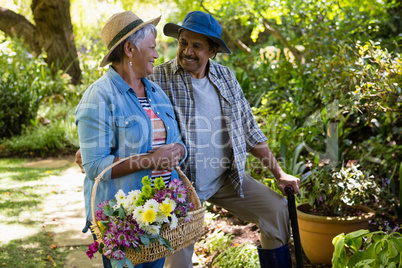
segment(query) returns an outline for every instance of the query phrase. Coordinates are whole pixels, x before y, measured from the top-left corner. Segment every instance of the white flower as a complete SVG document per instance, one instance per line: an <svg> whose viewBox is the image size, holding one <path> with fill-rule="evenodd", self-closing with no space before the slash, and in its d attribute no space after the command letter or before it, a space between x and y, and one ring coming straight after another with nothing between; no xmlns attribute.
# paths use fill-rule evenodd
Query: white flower
<svg viewBox="0 0 402 268"><path fill-rule="evenodd" d="M148 199L144 205L144 209L147 210L152 210L156 212L157 214L159 211L159 204L156 200L152 199L149 200Z"/></svg>
<svg viewBox="0 0 402 268"><path fill-rule="evenodd" d="M122 204L125 200L125 194L121 188L115 195L116 200L118 205Z"/></svg>
<svg viewBox="0 0 402 268"><path fill-rule="evenodd" d="M126 214L133 214L136 208L137 208L134 203L130 203L132 204L129 204L125 210Z"/></svg>
<svg viewBox="0 0 402 268"><path fill-rule="evenodd" d="M173 214L171 217L170 229L172 230L173 229L177 228L178 222L178 217L177 219L176 215Z"/></svg>
<svg viewBox="0 0 402 268"><path fill-rule="evenodd" d="M135 202L139 196L140 196L141 192L140 190L133 190L129 192L127 196L127 200L130 202L135 203Z"/></svg>
<svg viewBox="0 0 402 268"><path fill-rule="evenodd" d="M169 218L162 213L163 212L158 212L156 216L156 218L155 222L160 224L167 223L169 222Z"/></svg>
<svg viewBox="0 0 402 268"><path fill-rule="evenodd" d="M133 214L133 218L137 221L137 223L141 224L143 223L142 218L145 211L143 207L141 206L139 207L138 207L134 210Z"/></svg>
<svg viewBox="0 0 402 268"><path fill-rule="evenodd" d="M146 225L148 226L144 226L143 230L148 234L153 235L158 235L160 231L160 226L156 225Z"/></svg>

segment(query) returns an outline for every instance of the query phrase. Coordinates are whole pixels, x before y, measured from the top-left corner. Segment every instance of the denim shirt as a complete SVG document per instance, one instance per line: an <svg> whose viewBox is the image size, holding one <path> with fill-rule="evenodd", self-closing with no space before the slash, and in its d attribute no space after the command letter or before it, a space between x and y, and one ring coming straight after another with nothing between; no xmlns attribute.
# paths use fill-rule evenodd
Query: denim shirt
<svg viewBox="0 0 402 268"><path fill-rule="evenodd" d="M151 120L139 102L135 92L111 66L107 72L87 89L76 109L76 123L78 130L83 165L86 175L84 181L84 195L87 221L92 219L91 204L91 196L95 178L106 168L113 163L115 157L121 158L148 152L152 147L152 140L153 134ZM148 101L154 111L164 123L167 131L166 144L179 143L185 147L181 139L173 108L168 98L158 85L143 77L142 81L144 85ZM111 168L102 177L97 189L95 205L103 201L113 199L117 191L121 189L127 194L130 190L141 189L142 185L141 181L144 176L152 177L150 169L137 172L115 179L111 180ZM173 169L172 178L178 178L177 172Z"/></svg>

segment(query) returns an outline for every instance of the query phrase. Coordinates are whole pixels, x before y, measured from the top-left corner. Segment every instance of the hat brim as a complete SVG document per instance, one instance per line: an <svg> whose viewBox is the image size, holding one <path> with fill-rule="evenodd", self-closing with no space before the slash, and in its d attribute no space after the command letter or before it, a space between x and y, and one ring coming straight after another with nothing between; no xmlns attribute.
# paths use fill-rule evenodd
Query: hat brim
<svg viewBox="0 0 402 268"><path fill-rule="evenodd" d="M149 24L153 24L155 26L158 24L161 18L161 16L154 18L142 23L133 29L121 38L108 52L103 58L100 64L100 67L102 67L106 66L108 62L108 58L115 48L123 41L128 37L135 32L139 30L145 26Z"/></svg>
<svg viewBox="0 0 402 268"><path fill-rule="evenodd" d="M163 31L166 36L174 37L174 38L178 39L179 31L180 29L184 29L203 35L209 38L215 42L218 46L218 52L231 54L231 52L228 48L225 43L222 39L207 35L198 31L195 31L192 29L185 27L172 23L168 23L164 26Z"/></svg>

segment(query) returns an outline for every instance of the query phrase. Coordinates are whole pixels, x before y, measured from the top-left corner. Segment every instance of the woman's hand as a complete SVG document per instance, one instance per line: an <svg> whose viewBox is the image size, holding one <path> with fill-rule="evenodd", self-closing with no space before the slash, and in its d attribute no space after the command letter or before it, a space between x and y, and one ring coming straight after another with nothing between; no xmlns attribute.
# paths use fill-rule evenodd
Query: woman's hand
<svg viewBox="0 0 402 268"><path fill-rule="evenodd" d="M174 166L175 166L179 165L180 161L183 157L184 153L184 149L182 145L178 144L166 144L168 145L163 145L159 147L159 148L155 150L149 151L150 155L148 156L150 159L152 167L152 169L157 170L165 170L172 171Z"/></svg>
<svg viewBox="0 0 402 268"><path fill-rule="evenodd" d="M81 152L79 148L75 155L75 161L80 168L81 172L81 173L85 173L82 163L82 161Z"/></svg>

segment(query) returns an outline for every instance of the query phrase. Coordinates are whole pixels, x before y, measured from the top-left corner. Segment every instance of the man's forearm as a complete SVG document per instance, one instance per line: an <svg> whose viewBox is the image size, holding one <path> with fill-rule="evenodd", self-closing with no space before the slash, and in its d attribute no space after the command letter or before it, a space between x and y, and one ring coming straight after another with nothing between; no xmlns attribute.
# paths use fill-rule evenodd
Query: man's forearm
<svg viewBox="0 0 402 268"><path fill-rule="evenodd" d="M280 178L283 171L278 162L274 156L266 142L262 142L258 144L249 152L258 159L262 164L262 165L270 170L276 179Z"/></svg>

